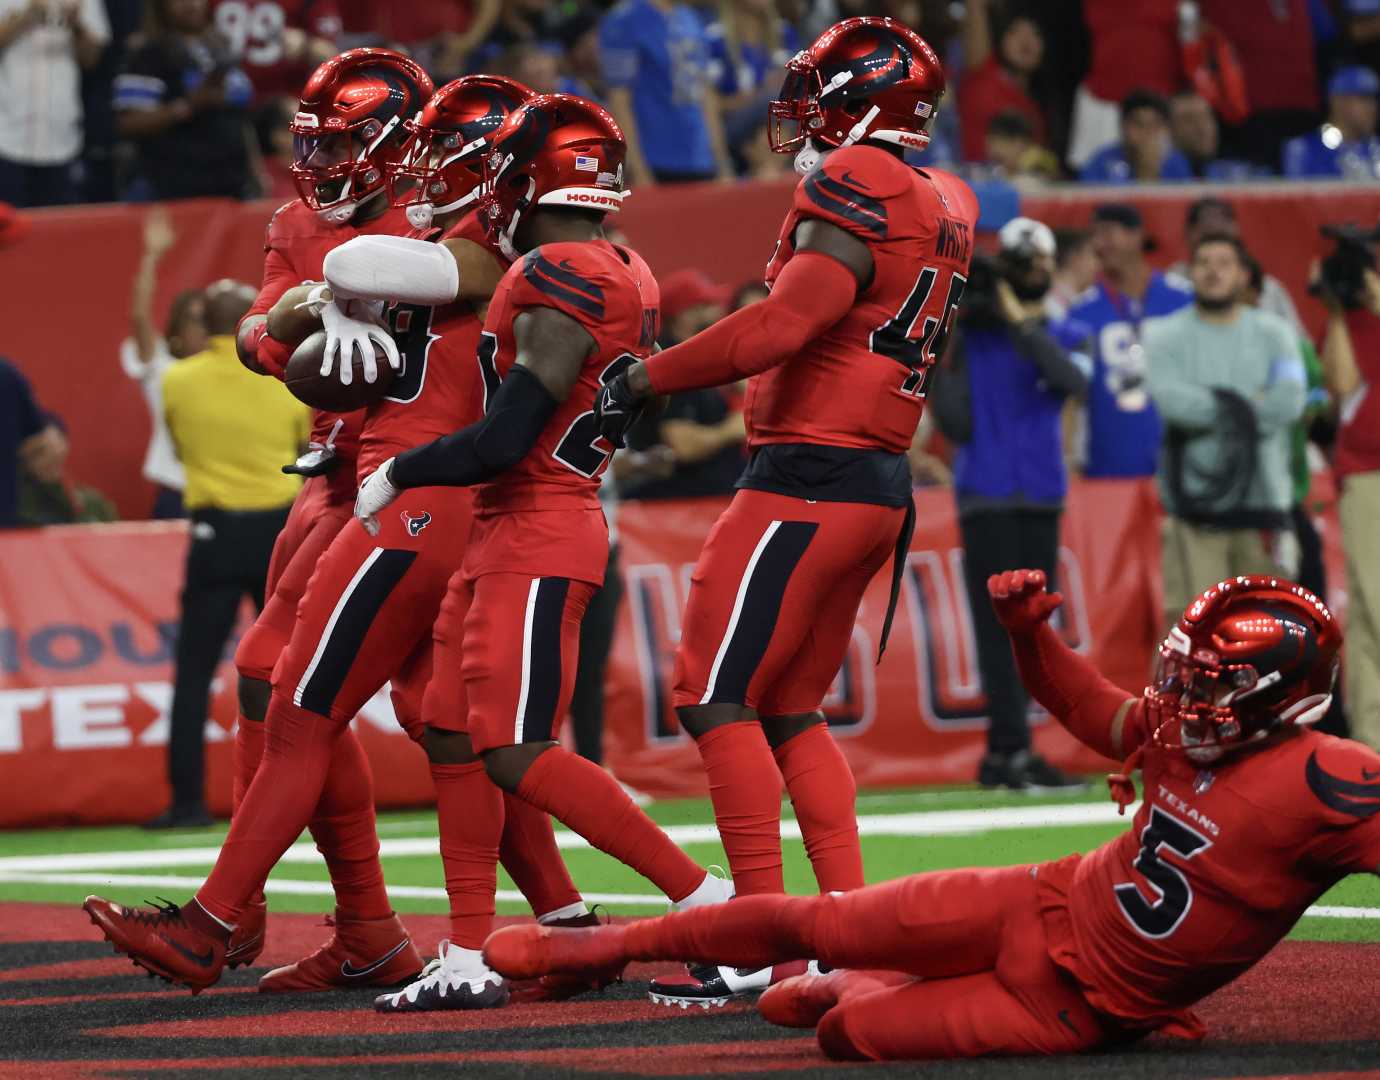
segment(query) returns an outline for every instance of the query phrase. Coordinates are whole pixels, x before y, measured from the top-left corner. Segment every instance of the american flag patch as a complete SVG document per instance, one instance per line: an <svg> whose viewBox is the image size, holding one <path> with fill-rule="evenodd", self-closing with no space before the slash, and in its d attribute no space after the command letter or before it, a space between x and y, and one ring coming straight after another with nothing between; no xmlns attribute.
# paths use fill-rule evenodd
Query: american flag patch
<svg viewBox="0 0 1380 1080"><path fill-rule="evenodd" d="M931 114L932 108L930 104L923 102L918 102L915 108L915 115L928 118Z"/></svg>
<svg viewBox="0 0 1380 1080"><path fill-rule="evenodd" d="M579 156L577 155L575 159L575 168L582 171L599 172L599 163L597 157L587 156Z"/></svg>

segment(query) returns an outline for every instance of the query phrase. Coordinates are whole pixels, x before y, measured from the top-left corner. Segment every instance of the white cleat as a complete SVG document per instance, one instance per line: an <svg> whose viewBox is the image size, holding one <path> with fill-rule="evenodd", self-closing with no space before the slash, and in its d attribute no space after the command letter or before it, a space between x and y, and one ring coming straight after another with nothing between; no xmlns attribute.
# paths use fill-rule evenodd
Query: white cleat
<svg viewBox="0 0 1380 1080"><path fill-rule="evenodd" d="M440 944L438 957L427 964L418 979L399 991L377 997L374 1002L376 1010L385 1013L498 1008L508 1002L509 992L504 979L485 964L479 950L462 949L444 940Z"/></svg>

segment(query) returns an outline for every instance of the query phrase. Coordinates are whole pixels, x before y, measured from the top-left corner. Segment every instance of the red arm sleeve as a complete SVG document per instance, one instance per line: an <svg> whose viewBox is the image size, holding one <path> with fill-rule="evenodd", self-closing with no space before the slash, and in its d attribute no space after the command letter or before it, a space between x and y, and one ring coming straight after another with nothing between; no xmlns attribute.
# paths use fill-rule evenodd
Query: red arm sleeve
<svg viewBox="0 0 1380 1080"><path fill-rule="evenodd" d="M829 329L852 308L858 286L852 272L836 259L813 250L796 253L780 272L767 298L730 315L685 342L663 351L645 362L654 392L663 394L732 383L785 362L811 340Z"/></svg>
<svg viewBox="0 0 1380 1080"><path fill-rule="evenodd" d="M1106 679L1094 666L1063 643L1048 623L1042 623L1031 633L1011 634L1012 646L1023 683L1032 696L1073 735L1086 745L1110 758L1123 759L1144 742L1147 735L1140 701Z"/></svg>

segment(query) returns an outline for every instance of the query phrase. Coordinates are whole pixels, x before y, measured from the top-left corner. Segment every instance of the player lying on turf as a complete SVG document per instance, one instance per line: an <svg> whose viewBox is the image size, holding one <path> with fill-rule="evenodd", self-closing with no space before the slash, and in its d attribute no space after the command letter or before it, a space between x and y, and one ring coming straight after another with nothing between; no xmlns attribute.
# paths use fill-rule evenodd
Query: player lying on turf
<svg viewBox="0 0 1380 1080"><path fill-rule="evenodd" d="M994 576L988 586L1031 694L1079 739L1106 756L1127 758L1112 787L1123 807L1135 798L1128 773L1139 765L1145 794L1130 831L1091 852L1033 866L935 872L841 894L812 897L756 896L655 919L585 930L514 927L495 932L483 950L491 966L513 978L641 960L722 961L752 967L813 956L835 971L791 978L768 989L758 1003L764 1017L787 1026L816 1027L822 1050L839 1059L891 1059L1068 1053L1129 1041L1155 1030L1200 1039L1204 1028L1188 1008L1263 958L1322 894L1350 873L1380 873L1380 755L1356 742L1326 736L1307 728L1328 710L1342 637L1323 602L1294 583L1263 576L1222 581L1195 600L1160 647L1155 679L1138 699L1127 696L1063 643L1046 621L1062 599L1045 593L1043 572L1021 570Z"/></svg>
<svg viewBox="0 0 1380 1080"><path fill-rule="evenodd" d="M751 459L734 497L709 536L694 571L676 657L674 706L704 761L718 826L738 895L783 892L780 822L783 787L789 794L819 888L824 892L859 888L864 881L851 770L829 731L820 707L847 654L865 589L890 560L893 608L913 524L909 448L921 417L934 360L942 354L966 280L978 203L965 181L939 170L910 168L903 152L923 148L946 84L942 67L928 43L891 18L851 18L836 24L790 62L769 126L772 150L794 153L801 179L766 270L771 295L609 381L598 403L605 434L617 439L645 397L749 379L745 410ZM722 1004L737 994L759 989L781 973L710 964L651 984L652 999L668 1003Z"/></svg>

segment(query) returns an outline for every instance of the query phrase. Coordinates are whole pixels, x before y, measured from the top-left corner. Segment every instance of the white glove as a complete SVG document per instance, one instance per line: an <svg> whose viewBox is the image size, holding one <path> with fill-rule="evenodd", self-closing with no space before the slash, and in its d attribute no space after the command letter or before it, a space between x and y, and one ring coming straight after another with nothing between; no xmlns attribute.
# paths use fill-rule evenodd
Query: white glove
<svg viewBox="0 0 1380 1080"><path fill-rule="evenodd" d="M363 375L366 383L376 382L378 375L375 357L375 344L383 350L394 373L401 371L402 361L396 345L385 326L369 316L376 314L367 302L333 300L321 307L321 316L327 337L322 359L321 376L330 376L339 359L338 377L342 385L350 385L353 378L352 354L357 347L363 362Z"/></svg>
<svg viewBox="0 0 1380 1080"><path fill-rule="evenodd" d="M390 457L371 473L360 486L354 510L354 516L359 519L370 536L377 536L381 527L376 516L402 493L388 478L388 473L394 459Z"/></svg>

